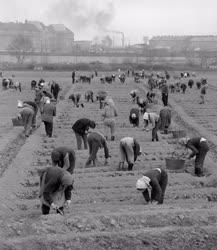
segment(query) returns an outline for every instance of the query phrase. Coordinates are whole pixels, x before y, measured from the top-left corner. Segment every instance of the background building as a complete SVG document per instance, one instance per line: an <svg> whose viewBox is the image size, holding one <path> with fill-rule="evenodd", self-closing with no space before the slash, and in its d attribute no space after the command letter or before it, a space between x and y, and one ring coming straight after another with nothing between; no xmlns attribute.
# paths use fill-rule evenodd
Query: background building
<svg viewBox="0 0 217 250"><path fill-rule="evenodd" d="M72 52L72 45L74 41L74 33L62 24L52 24L46 27L43 23L36 21L25 21L25 23L21 23L15 22L4 23L0 22L0 51L7 51L9 46L11 42L16 36L21 35L31 40L33 45L33 52L41 52L45 53L54 52L60 53L63 52Z"/></svg>

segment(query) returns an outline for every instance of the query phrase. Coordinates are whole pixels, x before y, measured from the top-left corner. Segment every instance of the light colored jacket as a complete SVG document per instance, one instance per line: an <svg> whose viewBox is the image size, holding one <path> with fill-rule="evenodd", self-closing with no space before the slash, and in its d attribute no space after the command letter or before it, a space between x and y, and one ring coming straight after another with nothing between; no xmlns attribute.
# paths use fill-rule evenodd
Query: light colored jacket
<svg viewBox="0 0 217 250"><path fill-rule="evenodd" d="M104 109L104 111L102 115L105 119L108 119L113 118L117 116L117 111L115 107L116 106L110 105L106 105Z"/></svg>
<svg viewBox="0 0 217 250"><path fill-rule="evenodd" d="M154 113L150 112L152 113L148 113L149 120L148 120L150 124L151 122L153 129L155 127L156 123L157 122L158 122L160 118L158 114Z"/></svg>

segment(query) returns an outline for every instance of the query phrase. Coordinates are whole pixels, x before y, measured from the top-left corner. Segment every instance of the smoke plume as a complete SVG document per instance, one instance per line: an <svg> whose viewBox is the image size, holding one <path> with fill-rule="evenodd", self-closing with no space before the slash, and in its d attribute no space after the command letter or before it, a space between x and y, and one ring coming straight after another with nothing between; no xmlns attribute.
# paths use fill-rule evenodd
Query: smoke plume
<svg viewBox="0 0 217 250"><path fill-rule="evenodd" d="M46 13L47 21L50 23L62 23L74 31L76 36L82 35L86 35L90 36L91 35L90 39L97 33L105 30L108 28L114 17L114 6L111 0L58 0L50 6Z"/></svg>

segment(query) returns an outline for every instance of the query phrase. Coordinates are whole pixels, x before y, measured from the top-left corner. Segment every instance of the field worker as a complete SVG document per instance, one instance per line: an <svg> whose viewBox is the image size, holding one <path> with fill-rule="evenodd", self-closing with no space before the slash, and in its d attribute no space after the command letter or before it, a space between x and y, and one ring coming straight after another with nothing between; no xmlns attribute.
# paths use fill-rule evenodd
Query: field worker
<svg viewBox="0 0 217 250"><path fill-rule="evenodd" d="M105 131L106 138L108 141L109 133L111 133L111 140L114 141L115 139L115 117L117 117L117 112L116 108L112 99L106 99L105 104L104 110L102 115L103 119L103 120Z"/></svg>
<svg viewBox="0 0 217 250"><path fill-rule="evenodd" d="M53 81L51 85L51 92L53 95L55 100L57 100L59 92L60 92L60 88L59 84Z"/></svg>
<svg viewBox="0 0 217 250"><path fill-rule="evenodd" d="M149 103L154 103L154 101L156 94L152 91L148 91L146 95L147 99Z"/></svg>
<svg viewBox="0 0 217 250"><path fill-rule="evenodd" d="M69 147L62 146L62 147L55 148L51 153L51 157L52 163L53 166L57 166L66 170L70 173L73 174L75 166L75 163L76 159L74 150Z"/></svg>
<svg viewBox="0 0 217 250"><path fill-rule="evenodd" d="M24 125L24 133L26 137L29 137L31 130L33 122L34 115L34 111L32 107L31 106L27 104L23 104L23 102L22 101L18 101L18 108L21 109L18 115L18 119L22 120Z"/></svg>
<svg viewBox="0 0 217 250"><path fill-rule="evenodd" d="M81 150L82 144L82 140L84 144L84 149L87 149L87 134L90 128L94 129L96 127L96 123L92 120L86 118L82 118L77 120L72 127L73 131L74 131L77 143L77 146L78 150Z"/></svg>
<svg viewBox="0 0 217 250"><path fill-rule="evenodd" d="M143 176L137 180L136 186L137 190L142 192L143 196L147 203L148 202L157 201L159 205L160 204L163 204L165 192L167 186L168 180L168 175L166 171L161 168L157 168L155 169L149 170L145 172Z"/></svg>
<svg viewBox="0 0 217 250"><path fill-rule="evenodd" d="M52 104L50 99L47 99L45 104L42 109L42 114L41 118L44 123L45 127L46 134L48 137L52 137L53 129L53 117L56 116L56 109L55 105Z"/></svg>
<svg viewBox="0 0 217 250"><path fill-rule="evenodd" d="M160 129L161 130L165 131L164 132L164 134L168 134L168 129L171 123L171 109L167 108L163 108L160 112L159 114L161 122Z"/></svg>
<svg viewBox="0 0 217 250"><path fill-rule="evenodd" d="M21 84L21 83L17 81L17 82L14 83L14 87L17 91L18 88L20 92L22 91Z"/></svg>
<svg viewBox="0 0 217 250"><path fill-rule="evenodd" d="M192 88L194 84L194 81L191 79L189 79L188 84L189 88Z"/></svg>
<svg viewBox="0 0 217 250"><path fill-rule="evenodd" d="M199 104L204 104L205 102L205 97L207 89L207 84L204 84L201 88L200 94L201 102L200 100Z"/></svg>
<svg viewBox="0 0 217 250"><path fill-rule="evenodd" d="M134 163L139 155L141 155L141 149L139 144L136 139L135 139L131 137L125 137L121 139L120 142L119 146L120 154L119 170L124 170L124 163L126 159L126 161L128 165L128 171L132 171Z"/></svg>
<svg viewBox="0 0 217 250"><path fill-rule="evenodd" d="M205 138L201 137L196 137L192 138L184 137L179 140L179 144L193 151L192 152L188 157L189 159L194 157L195 156L196 156L195 161L195 175L197 175L199 177L203 176L203 168L204 162L206 155L209 150L209 147Z"/></svg>
<svg viewBox="0 0 217 250"><path fill-rule="evenodd" d="M97 96L96 97L99 102L100 106L99 107L101 110L104 106L104 102L107 96L108 96L108 92L106 91L98 91Z"/></svg>
<svg viewBox="0 0 217 250"><path fill-rule="evenodd" d="M180 87L182 91L183 94L185 94L187 87L187 86L185 83L181 83Z"/></svg>
<svg viewBox="0 0 217 250"><path fill-rule="evenodd" d="M131 125L132 123L133 127L139 127L139 118L140 112L139 108L132 108L130 111L129 120Z"/></svg>
<svg viewBox="0 0 217 250"><path fill-rule="evenodd" d="M73 104L77 107L79 107L79 101L81 97L81 94L79 93L74 93L70 95L69 98L70 99L72 100Z"/></svg>
<svg viewBox="0 0 217 250"><path fill-rule="evenodd" d="M196 82L197 89L200 89L201 87L201 82L199 81Z"/></svg>
<svg viewBox="0 0 217 250"><path fill-rule="evenodd" d="M80 107L84 108L85 97L82 93L81 96L77 104L77 107L82 106Z"/></svg>
<svg viewBox="0 0 217 250"><path fill-rule="evenodd" d="M49 214L51 208L55 209L57 213L59 213L63 215L64 211L63 211L65 206L69 206L71 202L71 192L73 188L73 176L67 171L58 167L47 167L46 169L38 170L38 171L40 178L40 186L39 197L41 200L41 206L42 214L44 215Z"/></svg>
<svg viewBox="0 0 217 250"><path fill-rule="evenodd" d="M92 132L87 135L87 140L89 148L89 157L87 161L85 166L88 167L93 161L93 166L96 167L97 153L100 148L104 148L105 161L105 165L107 165L108 164L109 152L106 139L101 133L97 132Z"/></svg>
<svg viewBox="0 0 217 250"><path fill-rule="evenodd" d="M76 83L75 82L75 71L72 71L72 84Z"/></svg>
<svg viewBox="0 0 217 250"><path fill-rule="evenodd" d="M132 100L135 104L136 101L136 98L138 95L139 94L139 90L135 89L136 90L133 90L129 93L132 98Z"/></svg>
<svg viewBox="0 0 217 250"><path fill-rule="evenodd" d="M90 100L93 104L94 100L94 96L93 91L89 90L85 92L85 99L88 103Z"/></svg>
<svg viewBox="0 0 217 250"><path fill-rule="evenodd" d="M38 107L36 103L32 101L25 101L22 103L26 104L25 103L29 105L33 108L34 112L33 120L32 125L33 128L36 128L36 118L38 110Z"/></svg>
<svg viewBox="0 0 217 250"><path fill-rule="evenodd" d="M162 100L164 106L168 106L168 98L169 90L165 80L161 88Z"/></svg>
<svg viewBox="0 0 217 250"><path fill-rule="evenodd" d="M145 128L147 132L148 130L147 128L150 123L152 126L152 141L157 140L155 141L159 141L159 140L157 132L159 129L161 125L161 120L159 115L155 113L151 112L150 113L146 112L145 112L143 116L144 124L144 130Z"/></svg>
<svg viewBox="0 0 217 250"><path fill-rule="evenodd" d="M40 113L43 105L42 104L43 92L42 87L39 87L35 89L35 100L34 100L38 107L38 108L40 111Z"/></svg>

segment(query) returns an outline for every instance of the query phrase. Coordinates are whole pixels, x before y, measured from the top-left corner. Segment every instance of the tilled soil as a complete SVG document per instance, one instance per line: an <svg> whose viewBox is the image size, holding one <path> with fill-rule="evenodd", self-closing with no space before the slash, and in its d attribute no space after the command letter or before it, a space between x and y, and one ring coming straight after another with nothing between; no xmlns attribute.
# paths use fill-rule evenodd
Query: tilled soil
<svg viewBox="0 0 217 250"><path fill-rule="evenodd" d="M215 160L210 152L205 163L207 175L214 175L200 178L194 176L193 162L186 160L185 168L178 172L169 171L169 180L164 205L146 204L140 192L136 191L135 186L136 181L145 170L157 167L165 167L165 157L170 157L177 146L177 139L172 138L172 134L160 135L160 142L151 142L151 134L142 130L142 118L139 128L133 128L128 121L129 111L132 106L128 93L134 88L146 89L146 82L137 85L129 78L124 86L118 82L108 85L99 84L99 79L94 79L91 84L75 84L66 94L65 100L59 102L57 108L58 114L55 120L54 134L53 138L46 138L43 125L30 137L20 149L16 157L1 179L0 188L0 195L1 199L0 212L1 227L0 234L0 249L154 249L216 249L217 232L216 227L217 220L216 209L216 186L214 168ZM83 92L90 89L95 92L106 89L115 101L118 111L116 135L115 141L108 141L111 157L108 166L104 166L104 159L102 149L98 154L98 167L83 168L88 155L88 150L76 150L76 140L71 128L73 123L78 119L85 117L95 120L97 124L96 130L103 132L101 113L98 103L86 103L84 108L75 108L67 98L74 90ZM36 170L47 166L51 163L50 154L53 148L62 145L71 146L76 152L75 189L72 196L72 203L70 208L66 209L64 216L56 215L53 211L47 216L42 216L38 197L39 181ZM119 159L119 140L125 136L133 136L138 140L142 147L144 153L137 161L132 172L117 170ZM190 134L199 133L190 126L186 126L189 117L185 112L184 105L182 111L182 120L180 120L179 111L176 98L183 98L177 95L171 102L175 109L173 127L185 128ZM159 111L162 105L153 105L150 110ZM199 126L199 121L194 120L195 127ZM177 154L182 153L178 149Z"/></svg>

